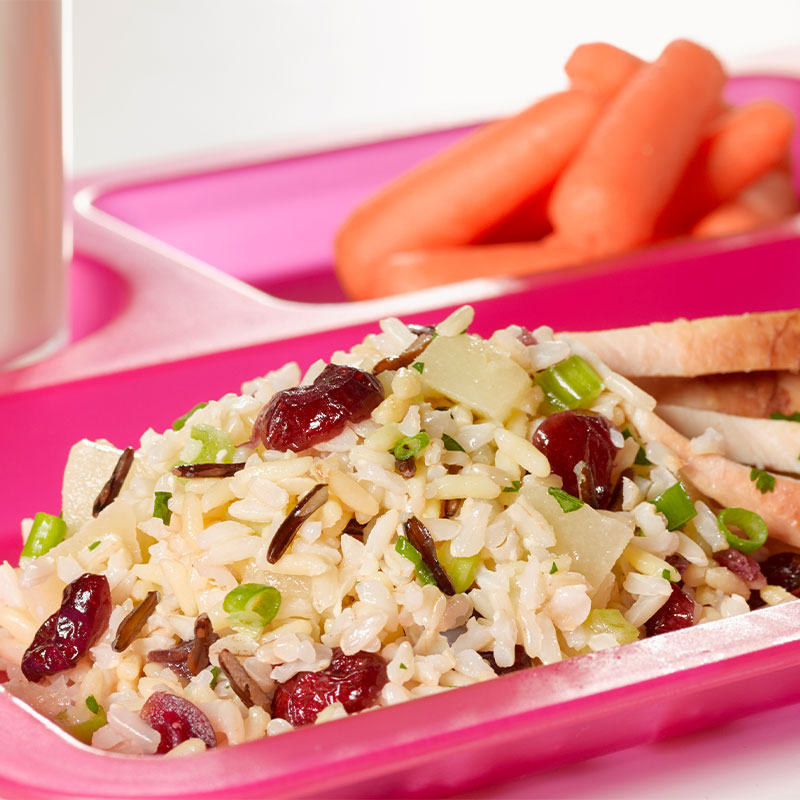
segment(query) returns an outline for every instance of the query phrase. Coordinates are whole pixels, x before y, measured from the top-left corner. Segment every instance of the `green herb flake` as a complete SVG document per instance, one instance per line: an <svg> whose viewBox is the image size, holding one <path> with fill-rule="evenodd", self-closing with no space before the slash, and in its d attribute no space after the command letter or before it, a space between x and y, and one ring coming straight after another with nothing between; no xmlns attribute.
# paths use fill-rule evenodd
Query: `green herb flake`
<svg viewBox="0 0 800 800"><path fill-rule="evenodd" d="M188 419L198 410L207 406L208 402L203 402L196 405L190 410L180 417L175 420L172 424L172 430L179 431L184 427Z"/></svg>
<svg viewBox="0 0 800 800"><path fill-rule="evenodd" d="M100 708L99 704L94 695L90 695L86 698L85 702L87 707L93 714L97 714Z"/></svg>
<svg viewBox="0 0 800 800"><path fill-rule="evenodd" d="M507 493L511 493L518 492L521 486L521 481L517 480L513 480L510 486L502 488L502 492Z"/></svg>
<svg viewBox="0 0 800 800"><path fill-rule="evenodd" d="M210 670L212 678L210 684L210 688L213 689L215 688L219 679L219 668L216 666L211 666Z"/></svg>
<svg viewBox="0 0 800 800"><path fill-rule="evenodd" d="M101 541L100 540L96 540L88 546L88 551L92 551L98 547L101 543Z"/></svg>
<svg viewBox="0 0 800 800"><path fill-rule="evenodd" d="M555 498L564 513L569 513L578 510L584 505L583 501L573 496L562 489L550 487L548 493Z"/></svg>
<svg viewBox="0 0 800 800"><path fill-rule="evenodd" d="M671 574L670 570L666 568L662 570L662 578L671 581Z"/></svg>
<svg viewBox="0 0 800 800"><path fill-rule="evenodd" d="M415 362L415 363L411 365L411 368L416 370L417 371L421 374L423 373L424 367L424 362Z"/></svg>
<svg viewBox="0 0 800 800"><path fill-rule="evenodd" d="M640 529L637 528L634 533L635 536L639 537L643 537L645 536L644 532Z"/></svg>
<svg viewBox="0 0 800 800"><path fill-rule="evenodd" d="M553 562L551 568L549 572L549 574L554 574L558 572L558 567L556 563L557 562Z"/></svg>
<svg viewBox="0 0 800 800"><path fill-rule="evenodd" d="M466 452L464 448L453 438L444 432L442 435L442 440L446 450L451 451L455 451Z"/></svg>
<svg viewBox="0 0 800 800"><path fill-rule="evenodd" d="M404 663L400 663L399 668L403 670L408 670L408 668Z"/></svg>
<svg viewBox="0 0 800 800"><path fill-rule="evenodd" d="M779 412L774 412L769 415L770 419L796 422L800 422L800 411L796 411L789 415L786 415Z"/></svg>
<svg viewBox="0 0 800 800"><path fill-rule="evenodd" d="M751 469L749 477L751 481L755 482L756 488L763 494L774 491L775 485L775 477L766 471L755 468Z"/></svg>
<svg viewBox="0 0 800 800"><path fill-rule="evenodd" d="M631 433L630 429L626 427L621 431L623 436L623 439L627 439L632 438L633 434Z"/></svg>
<svg viewBox="0 0 800 800"><path fill-rule="evenodd" d="M161 491L156 491L154 497L154 502L153 517L161 519L165 525L169 525L171 520L172 512L167 505L172 496L171 492Z"/></svg>

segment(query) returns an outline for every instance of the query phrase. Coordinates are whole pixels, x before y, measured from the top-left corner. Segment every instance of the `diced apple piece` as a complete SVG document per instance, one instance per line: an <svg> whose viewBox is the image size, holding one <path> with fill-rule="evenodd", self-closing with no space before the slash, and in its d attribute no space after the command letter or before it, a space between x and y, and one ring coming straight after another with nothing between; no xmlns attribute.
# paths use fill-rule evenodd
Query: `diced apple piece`
<svg viewBox="0 0 800 800"><path fill-rule="evenodd" d="M422 379L433 390L468 407L482 416L502 422L510 415L532 383L528 374L508 356L477 336L463 334L454 337L438 336L429 344L421 358L424 364Z"/></svg>
<svg viewBox="0 0 800 800"><path fill-rule="evenodd" d="M74 533L92 518L92 507L99 493L111 475L117 463L122 451L105 441L91 441L84 439L74 444L70 451L64 473L62 488L62 516L68 527L69 533Z"/></svg>
<svg viewBox="0 0 800 800"><path fill-rule="evenodd" d="M554 529L556 540L555 546L551 548L557 555L569 555L572 560L571 569L584 575L591 587L596 590L611 570L634 534L634 522L619 519L620 515L596 510L585 504L579 509L566 513L562 510L557 500L548 493L547 487L540 484L530 483L521 487L520 494L541 513Z"/></svg>

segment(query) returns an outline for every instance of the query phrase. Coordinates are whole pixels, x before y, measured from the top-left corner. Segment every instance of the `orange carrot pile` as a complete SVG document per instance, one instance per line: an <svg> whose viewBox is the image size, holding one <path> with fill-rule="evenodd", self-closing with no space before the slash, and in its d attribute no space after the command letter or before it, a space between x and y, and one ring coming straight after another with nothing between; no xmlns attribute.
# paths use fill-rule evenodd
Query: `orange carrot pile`
<svg viewBox="0 0 800 800"><path fill-rule="evenodd" d="M352 298L365 299L480 277L519 276L570 266L680 236L707 237L739 233L783 220L798 210L787 160L794 122L785 108L765 101L730 110L720 98L726 77L717 59L707 49L680 39L668 46L652 64L611 45L599 43L578 46L565 66L571 88L540 101L514 117L488 125L400 178L356 209L339 230L335 246L338 276Z"/></svg>

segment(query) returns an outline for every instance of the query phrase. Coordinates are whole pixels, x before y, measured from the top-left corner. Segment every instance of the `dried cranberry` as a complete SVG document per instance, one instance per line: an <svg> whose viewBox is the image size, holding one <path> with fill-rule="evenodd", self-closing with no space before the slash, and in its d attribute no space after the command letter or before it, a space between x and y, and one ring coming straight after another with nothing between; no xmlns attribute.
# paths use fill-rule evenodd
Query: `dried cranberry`
<svg viewBox="0 0 800 800"><path fill-rule="evenodd" d="M648 637L684 628L691 627L694 623L694 601L678 586L673 583L671 594L664 605L646 622L646 630Z"/></svg>
<svg viewBox="0 0 800 800"><path fill-rule="evenodd" d="M690 563L685 557L677 553L665 557L668 564L678 571L682 577L685 571L689 567Z"/></svg>
<svg viewBox="0 0 800 800"><path fill-rule="evenodd" d="M145 722L162 736L156 753L162 754L171 750L179 744L191 738L200 738L209 749L215 747L217 743L214 731L207 717L192 703L184 698L165 692L154 692L143 705L140 715Z"/></svg>
<svg viewBox="0 0 800 800"><path fill-rule="evenodd" d="M800 554L788 552L773 554L760 565L761 570L768 584L782 587L792 593L800 588Z"/></svg>
<svg viewBox="0 0 800 800"><path fill-rule="evenodd" d="M277 393L260 412L254 425L253 439L262 443L268 449L299 452L334 437L343 431L348 422L357 422L367 418L384 397L382 385L374 375L353 367L328 364L312 385L288 389Z"/></svg>
<svg viewBox="0 0 800 800"><path fill-rule="evenodd" d="M763 586L766 582L760 566L752 557L734 548L730 548L714 554L714 558L720 565L725 567L742 579L745 583L759 583Z"/></svg>
<svg viewBox="0 0 800 800"><path fill-rule="evenodd" d="M108 626L112 604L109 582L105 576L86 573L65 587L60 608L44 622L37 632L32 643L23 655L21 666L24 675L29 681L38 682L43 678L74 667L78 661L98 640Z"/></svg>
<svg viewBox="0 0 800 800"><path fill-rule="evenodd" d="M346 655L338 648L334 648L330 666L319 672L300 672L277 687L272 702L272 717L285 719L295 727L313 723L319 712L333 703L340 702L349 714L361 711L375 704L381 690L388 680L385 660L379 655L360 651L354 655Z"/></svg>
<svg viewBox="0 0 800 800"><path fill-rule="evenodd" d="M594 508L607 508L612 498L611 478L617 450L611 439L611 431L616 428L604 416L572 411L563 411L551 415L540 424L533 436L532 442L548 459L552 472L562 478L564 491L579 498Z"/></svg>

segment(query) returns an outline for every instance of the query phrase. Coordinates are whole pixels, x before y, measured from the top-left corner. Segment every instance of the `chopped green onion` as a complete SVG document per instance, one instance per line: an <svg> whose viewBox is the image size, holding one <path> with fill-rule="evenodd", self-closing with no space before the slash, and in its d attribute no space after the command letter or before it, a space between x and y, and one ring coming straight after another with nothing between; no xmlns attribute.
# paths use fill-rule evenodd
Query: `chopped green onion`
<svg viewBox="0 0 800 800"><path fill-rule="evenodd" d="M281 605L281 594L275 587L254 583L244 583L227 593L223 601L223 610L233 617L236 622L247 627L257 627L262 628L269 624L276 615Z"/></svg>
<svg viewBox="0 0 800 800"><path fill-rule="evenodd" d="M91 743L93 733L108 723L105 711L91 694L86 700L87 708L92 712L93 716L82 722L68 727L69 732L78 739L86 744ZM90 706L90 701L94 702Z"/></svg>
<svg viewBox="0 0 800 800"><path fill-rule="evenodd" d="M210 688L213 689L215 688L219 679L219 668L216 666L212 666L210 669L211 676Z"/></svg>
<svg viewBox="0 0 800 800"><path fill-rule="evenodd" d="M88 546L88 551L92 551L98 547L101 543L101 540L96 540Z"/></svg>
<svg viewBox="0 0 800 800"><path fill-rule="evenodd" d="M640 446L635 457L634 462L635 465L644 466L650 466L651 463L647 457L644 448Z"/></svg>
<svg viewBox="0 0 800 800"><path fill-rule="evenodd" d="M209 425L199 424L191 427L191 438L201 442L202 448L192 463L198 464L209 463L216 463L220 452L225 452L220 463L232 463L234 447L226 433L220 429Z"/></svg>
<svg viewBox="0 0 800 800"><path fill-rule="evenodd" d="M800 422L800 412L796 411L789 415L786 415L779 412L774 412L769 415L770 419L777 420L791 421L796 422Z"/></svg>
<svg viewBox="0 0 800 800"><path fill-rule="evenodd" d="M172 424L172 430L179 431L184 427L188 419L198 410L207 406L208 402L201 402L196 405L190 410L180 417L175 420Z"/></svg>
<svg viewBox="0 0 800 800"><path fill-rule="evenodd" d="M428 566L423 562L421 554L411 543L405 536L399 536L395 548L396 552L411 562L415 566L417 577L423 585L436 583L435 577Z"/></svg>
<svg viewBox="0 0 800 800"><path fill-rule="evenodd" d="M680 528L690 520L695 517L697 513L691 500L683 484L679 481L664 491L652 501L658 511L666 517L668 530L672 531Z"/></svg>
<svg viewBox="0 0 800 800"><path fill-rule="evenodd" d="M391 451L396 459L403 461L407 460L415 456L427 447L430 442L428 434L423 431L415 436L402 438L395 444Z"/></svg>
<svg viewBox="0 0 800 800"><path fill-rule="evenodd" d="M165 525L169 525L171 520L172 512L168 506L168 501L172 498L172 493L164 491L155 491L154 502L153 517L161 519Z"/></svg>
<svg viewBox="0 0 800 800"><path fill-rule="evenodd" d="M759 515L752 511L741 508L725 508L717 516L719 527L726 538L730 546L746 554L750 554L765 544L768 536L767 525ZM730 531L729 526L733 526L742 530L747 538L739 537Z"/></svg>
<svg viewBox="0 0 800 800"><path fill-rule="evenodd" d="M534 377L535 382L544 390L547 399L552 407L558 410L573 409L587 406L600 395L604 387L602 380L591 366L579 356L573 355L561 362L538 372Z"/></svg>
<svg viewBox="0 0 800 800"><path fill-rule="evenodd" d="M453 438L444 432L442 435L442 440L446 450L451 451L455 451L466 452L464 448Z"/></svg>
<svg viewBox="0 0 800 800"><path fill-rule="evenodd" d="M662 578L672 582L672 575L670 570L668 569L663 569L662 572Z"/></svg>
<svg viewBox="0 0 800 800"><path fill-rule="evenodd" d="M23 557L37 558L46 553L63 540L66 534L67 526L62 517L40 512L35 515L34 521L21 553Z"/></svg>
<svg viewBox="0 0 800 800"><path fill-rule="evenodd" d="M751 469L749 477L751 481L755 482L756 488L763 494L774 491L775 485L775 476L763 470L758 469L754 467Z"/></svg>
<svg viewBox="0 0 800 800"><path fill-rule="evenodd" d="M553 562L551 568L549 572L549 574L554 574L558 572L558 567L556 563L557 562Z"/></svg>
<svg viewBox="0 0 800 800"><path fill-rule="evenodd" d="M624 439L632 438L634 436L633 435L630 430L627 427L621 430Z"/></svg>
<svg viewBox="0 0 800 800"><path fill-rule="evenodd" d="M569 513L578 510L584 505L583 501L573 496L562 489L550 487L548 493L555 498L564 513Z"/></svg>
<svg viewBox="0 0 800 800"><path fill-rule="evenodd" d="M480 564L480 554L467 557L456 557L451 554L450 542L445 541L437 547L437 557L440 563L447 573L457 594L465 592L471 587L475 579L475 575Z"/></svg>
<svg viewBox="0 0 800 800"><path fill-rule="evenodd" d="M591 609L585 625L594 634L611 633L620 645L639 639L639 632L635 626L626 621L619 609Z"/></svg>
<svg viewBox="0 0 800 800"><path fill-rule="evenodd" d="M509 493L518 492L521 487L521 481L517 480L514 480L511 482L511 486L503 487L502 492Z"/></svg>
<svg viewBox="0 0 800 800"><path fill-rule="evenodd" d="M411 368L416 370L417 371L421 374L423 373L424 367L424 362L415 362L415 363L411 365Z"/></svg>

